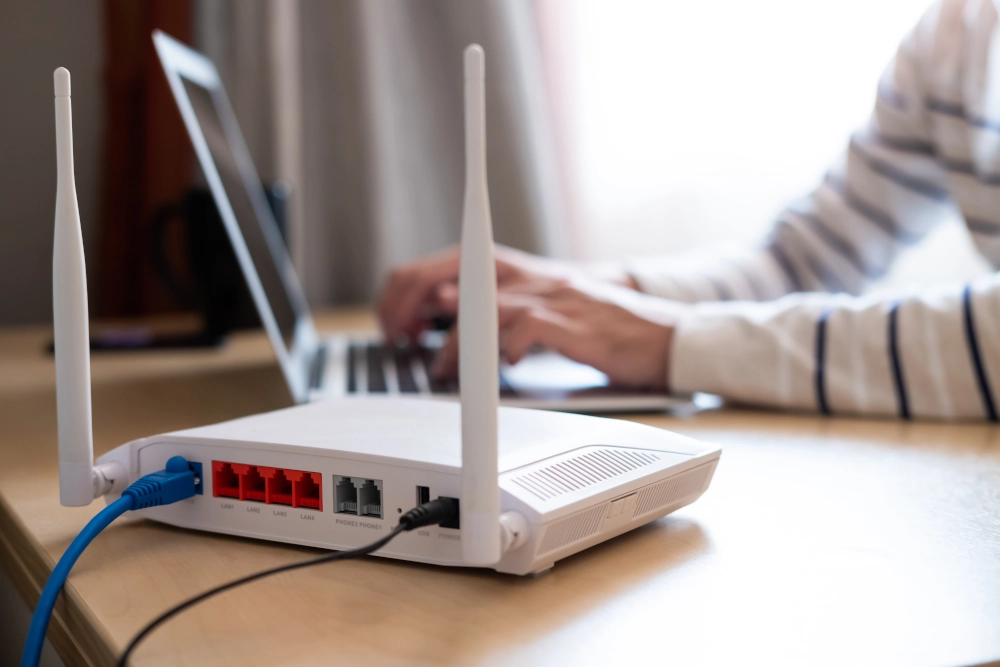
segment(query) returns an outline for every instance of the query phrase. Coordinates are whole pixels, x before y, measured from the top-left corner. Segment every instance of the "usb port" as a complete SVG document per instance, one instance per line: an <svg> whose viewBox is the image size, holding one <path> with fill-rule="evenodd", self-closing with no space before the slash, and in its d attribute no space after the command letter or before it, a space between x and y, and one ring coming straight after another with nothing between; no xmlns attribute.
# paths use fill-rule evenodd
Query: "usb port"
<svg viewBox="0 0 1000 667"><path fill-rule="evenodd" d="M430 491L429 487L423 486L416 486L416 506L418 507L430 501Z"/></svg>

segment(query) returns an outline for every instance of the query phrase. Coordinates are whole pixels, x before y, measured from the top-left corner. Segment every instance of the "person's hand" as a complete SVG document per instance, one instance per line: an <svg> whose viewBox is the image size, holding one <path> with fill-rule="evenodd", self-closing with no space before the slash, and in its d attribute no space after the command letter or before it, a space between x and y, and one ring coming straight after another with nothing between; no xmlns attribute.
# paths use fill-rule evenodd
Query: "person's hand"
<svg viewBox="0 0 1000 667"><path fill-rule="evenodd" d="M510 364L518 363L532 348L542 347L558 352L571 359L594 367L608 375L612 383L621 386L666 389L671 346L675 325L687 306L645 295L626 289L590 281L576 282L557 279L508 287L499 293L500 352ZM458 369L458 332L452 331L435 361L434 373L440 377L454 376ZM458 290L454 287L441 289L440 304L450 312L457 312Z"/></svg>
<svg viewBox="0 0 1000 667"><path fill-rule="evenodd" d="M460 249L456 246L439 253L393 270L381 297L378 312L385 337L390 340L406 337L413 338L427 328L432 317L449 312L442 305L441 293L454 289L458 282ZM636 289L633 279L620 268L612 265L583 264L539 257L502 246L496 246L495 253L498 286L501 290L518 286L537 289L554 281L588 277Z"/></svg>

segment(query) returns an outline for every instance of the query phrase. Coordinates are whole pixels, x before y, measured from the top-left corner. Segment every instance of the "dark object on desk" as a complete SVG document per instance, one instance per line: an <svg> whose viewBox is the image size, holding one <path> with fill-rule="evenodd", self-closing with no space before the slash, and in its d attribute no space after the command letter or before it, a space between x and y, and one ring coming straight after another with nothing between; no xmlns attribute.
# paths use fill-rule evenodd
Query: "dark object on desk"
<svg viewBox="0 0 1000 667"><path fill-rule="evenodd" d="M206 189L191 189L182 201L165 207L159 211L153 224L152 237L153 241L152 254L154 271L183 307L196 310L202 317L202 330L193 334L153 339L146 347L191 347L220 345L229 331L262 326L212 194ZM187 272L171 266L166 254L167 236L170 224L182 223L186 242ZM281 182L264 189L283 239L286 240L285 221L289 188Z"/></svg>
<svg viewBox="0 0 1000 667"><path fill-rule="evenodd" d="M456 325L457 319L451 315L436 315L430 319L430 323L431 329L435 331L449 331Z"/></svg>
<svg viewBox="0 0 1000 667"><path fill-rule="evenodd" d="M231 244L211 193L204 189L193 189L179 202L164 207L157 213L152 226L151 258L155 274L183 308L197 311L201 315L203 329L198 335L209 341L220 339L233 329L260 326L259 321ZM175 225L180 225L184 240L183 261L179 266L168 259L169 234Z"/></svg>
<svg viewBox="0 0 1000 667"><path fill-rule="evenodd" d="M145 327L108 329L91 332L91 351L125 351L129 350L211 348L223 345L227 334L234 330L260 327L261 323L213 197L207 189L195 188L188 191L182 200L165 206L158 211L153 221L150 257L155 274L183 308L198 312L202 327L194 332L162 334ZM285 224L289 187L280 182L264 189L283 240L287 240ZM182 266L175 266L168 260L168 235L171 225L182 224L184 242Z"/></svg>

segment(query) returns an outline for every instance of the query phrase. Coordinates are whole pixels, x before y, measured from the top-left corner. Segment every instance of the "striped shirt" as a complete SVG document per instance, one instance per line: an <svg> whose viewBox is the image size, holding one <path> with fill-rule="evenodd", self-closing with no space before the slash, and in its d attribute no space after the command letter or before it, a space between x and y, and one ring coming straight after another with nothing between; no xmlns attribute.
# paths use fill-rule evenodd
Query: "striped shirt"
<svg viewBox="0 0 1000 667"><path fill-rule="evenodd" d="M842 157L813 192L783 211L762 246L728 257L633 260L629 270L645 293L696 304L676 329L669 384L676 391L709 391L740 402L838 414L895 415L901 418L986 419L996 422L1000 405L1000 272L965 285L946 286L899 297L858 296L870 281L886 273L897 254L947 217L961 216L980 254L996 269L1000 269L1000 25L994 0L943 0L932 6L903 42L879 83L873 114L866 126L853 135Z"/></svg>

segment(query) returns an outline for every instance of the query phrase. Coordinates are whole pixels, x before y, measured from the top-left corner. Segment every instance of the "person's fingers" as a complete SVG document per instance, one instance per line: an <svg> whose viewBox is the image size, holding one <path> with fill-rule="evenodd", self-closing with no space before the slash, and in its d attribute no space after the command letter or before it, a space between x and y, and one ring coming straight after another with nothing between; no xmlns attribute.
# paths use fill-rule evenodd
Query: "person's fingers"
<svg viewBox="0 0 1000 667"><path fill-rule="evenodd" d="M415 268L411 265L393 269L381 295L378 307L378 314L384 330L386 329L396 309L401 296L407 291L409 285L415 278Z"/></svg>
<svg viewBox="0 0 1000 667"><path fill-rule="evenodd" d="M568 279L531 275L526 274L517 279L513 279L500 286L500 291L504 293L528 295L543 297L550 297L564 294L572 291L571 283Z"/></svg>
<svg viewBox="0 0 1000 667"><path fill-rule="evenodd" d="M460 269L460 248L456 246L436 255L393 271L379 304L378 311L384 332L389 339L401 336L415 337L426 325L426 320L437 314L455 314L457 309L457 285ZM553 264L553 260L545 260L498 244L494 250L498 288L502 291L539 296L560 296L574 292L566 269L559 271L547 264Z"/></svg>
<svg viewBox="0 0 1000 667"><path fill-rule="evenodd" d="M418 278L417 269L413 267L401 267L393 271L381 297L378 309L379 319L386 337L390 339L395 338L398 334L397 327L398 315L400 311L400 303L407 298L416 285Z"/></svg>
<svg viewBox="0 0 1000 667"><path fill-rule="evenodd" d="M525 308L500 309L503 332L501 350L509 363L516 364L535 346L541 346L565 354L572 345L573 335L571 324L567 319L558 314L541 307L534 306Z"/></svg>
<svg viewBox="0 0 1000 667"><path fill-rule="evenodd" d="M571 319L582 317L592 313L597 309L607 308L610 304L605 303L586 294L575 291L560 292L547 296L545 300L546 308L554 312Z"/></svg>
<svg viewBox="0 0 1000 667"><path fill-rule="evenodd" d="M427 296L419 302L413 314L408 321L401 322L396 337L405 338L411 341L416 341L422 332L435 326L434 322L435 318L454 318L456 313L443 308L434 295L436 288L431 287Z"/></svg>
<svg viewBox="0 0 1000 667"><path fill-rule="evenodd" d="M537 296L561 296L568 291L565 280L519 274L501 282L498 276L498 295L511 294ZM459 295L459 284L455 282L443 282L435 287L435 296L438 302L444 307L448 307L457 302Z"/></svg>
<svg viewBox="0 0 1000 667"><path fill-rule="evenodd" d="M498 294L498 312L501 318L500 327L504 326L503 316L509 318L517 309L545 305L545 299L528 294L509 293L501 290ZM459 291L457 286L450 284L440 286L437 290L437 295L435 302L437 310L443 314L454 315L458 314L459 296Z"/></svg>
<svg viewBox="0 0 1000 667"><path fill-rule="evenodd" d="M379 306L379 313L385 335L391 340L414 329L423 317L422 306L435 287L441 282L457 280L459 265L458 248L452 248L417 263L393 271Z"/></svg>
<svg viewBox="0 0 1000 667"><path fill-rule="evenodd" d="M526 273L530 273L531 256L521 251L498 244L494 248L495 267L498 283L502 285L509 281L518 279Z"/></svg>
<svg viewBox="0 0 1000 667"><path fill-rule="evenodd" d="M434 312L439 305L449 306L451 301L457 301L457 282L460 270L460 247L454 246L442 252L393 271L381 298L378 310L380 320L387 338L418 334L424 320L438 313ZM519 281L523 271L516 260L520 253L497 245L497 262L496 267L498 283L505 284ZM437 291L441 287L446 287L445 298L439 301ZM443 314L455 314L452 309Z"/></svg>
<svg viewBox="0 0 1000 667"><path fill-rule="evenodd" d="M386 334L391 338L404 333L423 317L422 309L427 298L438 284L444 281L453 280L457 277L458 258L418 267L400 278L397 290L385 305L385 324Z"/></svg>
<svg viewBox="0 0 1000 667"><path fill-rule="evenodd" d="M459 293L458 285L454 283L442 283L435 288L434 305L437 311L444 315L457 316Z"/></svg>
<svg viewBox="0 0 1000 667"><path fill-rule="evenodd" d="M527 312L535 310L542 311L541 301L524 295L512 295L500 294L498 298L498 326L500 330L500 339L505 339L507 334L505 330L513 324L517 318L521 317ZM458 350L458 332L456 327L448 334L442 347L437 354L431 368L431 373L437 377L450 377L457 374L459 357ZM444 298L450 298L455 312L457 312L457 290L452 290L453 294L449 294Z"/></svg>

